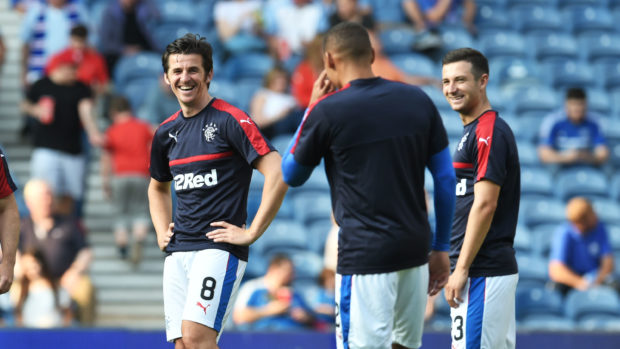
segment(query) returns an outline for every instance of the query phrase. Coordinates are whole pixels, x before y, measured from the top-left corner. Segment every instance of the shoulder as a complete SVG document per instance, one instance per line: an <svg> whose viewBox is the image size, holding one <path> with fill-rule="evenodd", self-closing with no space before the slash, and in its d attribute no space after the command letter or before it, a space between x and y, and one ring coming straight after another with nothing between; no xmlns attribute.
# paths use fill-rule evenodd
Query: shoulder
<svg viewBox="0 0 620 349"><path fill-rule="evenodd" d="M239 122L243 120L248 118L248 115L244 111L237 107L221 99L217 98L212 102L211 107L221 112L223 112L231 116Z"/></svg>

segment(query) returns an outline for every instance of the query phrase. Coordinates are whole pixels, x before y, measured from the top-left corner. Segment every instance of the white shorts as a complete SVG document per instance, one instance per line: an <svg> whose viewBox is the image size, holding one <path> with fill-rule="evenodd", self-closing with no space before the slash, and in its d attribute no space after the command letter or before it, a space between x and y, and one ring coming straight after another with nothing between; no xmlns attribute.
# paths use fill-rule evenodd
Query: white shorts
<svg viewBox="0 0 620 349"><path fill-rule="evenodd" d="M166 333L167 341L171 342L182 337L182 321L187 320L202 324L213 329L218 332L218 341L225 323L233 307L239 286L247 264L228 252L217 249L206 249L206 250L182 252L174 252L165 259L163 275L163 291Z"/></svg>
<svg viewBox="0 0 620 349"><path fill-rule="evenodd" d="M452 349L514 349L516 343L515 330L515 295L518 278L518 274L501 276L469 278L462 294L463 303L457 308L451 308L452 330L451 328Z"/></svg>
<svg viewBox="0 0 620 349"><path fill-rule="evenodd" d="M392 349L392 343L397 343L409 348L419 348L421 344L429 277L428 264L421 266L389 273L357 275L336 275L336 340L338 349L351 349L358 348L373 349Z"/></svg>

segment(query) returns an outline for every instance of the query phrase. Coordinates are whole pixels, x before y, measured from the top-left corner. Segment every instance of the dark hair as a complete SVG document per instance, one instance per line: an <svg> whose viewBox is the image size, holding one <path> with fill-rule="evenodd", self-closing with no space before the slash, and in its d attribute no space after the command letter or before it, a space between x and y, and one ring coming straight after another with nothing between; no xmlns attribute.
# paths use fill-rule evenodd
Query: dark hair
<svg viewBox="0 0 620 349"><path fill-rule="evenodd" d="M571 99L586 100L587 96L585 91L581 88L569 88L566 92L566 99Z"/></svg>
<svg viewBox="0 0 620 349"><path fill-rule="evenodd" d="M110 98L109 107L110 114L111 113L120 112L131 111L131 105L127 98L123 96L119 95L115 95Z"/></svg>
<svg viewBox="0 0 620 349"><path fill-rule="evenodd" d="M268 88L269 86L278 75L284 75L287 80L288 78L288 71L282 67L280 66L275 66L268 72L264 75L263 80L263 87L264 87Z"/></svg>
<svg viewBox="0 0 620 349"><path fill-rule="evenodd" d="M474 49L470 48L460 48L448 52L442 59L442 65L446 65L452 63L462 61L466 61L472 64L472 73L477 80L483 74L489 74L489 66L487 58L480 52Z"/></svg>
<svg viewBox="0 0 620 349"><path fill-rule="evenodd" d="M58 291L58 281L53 278L49 267L41 250L36 248L30 248L22 254L22 257L26 255L31 255L37 261L41 268L40 272L42 277L48 281L51 285L54 296L55 307L59 308ZM20 285L21 287L18 301L15 308L15 312L20 315L22 314L24 304L28 296L30 289L30 280L23 274Z"/></svg>
<svg viewBox="0 0 620 349"><path fill-rule="evenodd" d="M292 261L288 255L281 253L277 253L271 258L268 266L269 268L273 266L280 266L284 264L285 263L292 263Z"/></svg>
<svg viewBox="0 0 620 349"><path fill-rule="evenodd" d="M372 48L368 32L362 25L352 22L342 22L330 29L325 35L323 41L323 48L325 52L329 49L333 49L342 55L342 56L353 60L360 61L372 58Z"/></svg>
<svg viewBox="0 0 620 349"><path fill-rule="evenodd" d="M70 31L70 36L79 37L77 38L86 39L88 36L88 29L85 25L81 24L76 24L78 25L73 26L71 30Z"/></svg>
<svg viewBox="0 0 620 349"><path fill-rule="evenodd" d="M209 74L213 68L212 49L211 45L207 42L205 37L202 37L198 34L193 34L189 33L175 40L167 46L162 58L162 65L165 73L167 73L169 67L168 62L170 55L175 54L182 54L186 55L191 54L200 54L202 57L202 63L206 74Z"/></svg>

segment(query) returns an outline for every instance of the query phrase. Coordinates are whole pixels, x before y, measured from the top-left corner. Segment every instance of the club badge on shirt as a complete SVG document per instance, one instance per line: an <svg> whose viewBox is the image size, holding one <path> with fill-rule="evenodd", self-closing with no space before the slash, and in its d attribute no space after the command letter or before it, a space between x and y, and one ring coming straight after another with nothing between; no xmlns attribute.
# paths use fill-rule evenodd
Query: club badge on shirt
<svg viewBox="0 0 620 349"><path fill-rule="evenodd" d="M218 129L215 123L211 122L211 123L205 125L203 129L203 133L205 138L207 142L212 142L215 138Z"/></svg>

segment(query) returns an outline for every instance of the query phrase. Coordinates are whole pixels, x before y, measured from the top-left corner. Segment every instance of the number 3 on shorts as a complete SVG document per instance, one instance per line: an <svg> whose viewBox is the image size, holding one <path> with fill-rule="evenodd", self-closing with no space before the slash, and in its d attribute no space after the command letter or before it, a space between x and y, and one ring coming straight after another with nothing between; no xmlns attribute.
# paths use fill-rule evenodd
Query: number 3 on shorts
<svg viewBox="0 0 620 349"><path fill-rule="evenodd" d="M454 318L453 325L453 337L454 341L458 341L462 339L463 339L463 318L460 314Z"/></svg>
<svg viewBox="0 0 620 349"><path fill-rule="evenodd" d="M200 293L201 298L208 301L213 299L214 297L214 293L216 286L216 280L212 277L206 277L203 281L202 285L201 294Z"/></svg>

